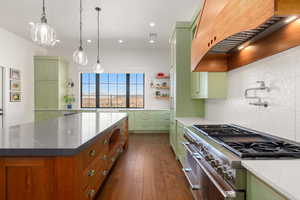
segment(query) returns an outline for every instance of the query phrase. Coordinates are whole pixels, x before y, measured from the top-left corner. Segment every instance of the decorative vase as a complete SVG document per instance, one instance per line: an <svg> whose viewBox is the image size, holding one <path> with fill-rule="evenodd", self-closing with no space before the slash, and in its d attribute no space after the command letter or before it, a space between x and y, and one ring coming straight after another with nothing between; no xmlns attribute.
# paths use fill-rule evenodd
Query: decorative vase
<svg viewBox="0 0 300 200"><path fill-rule="evenodd" d="M67 107L67 109L72 109L72 104L68 104Z"/></svg>

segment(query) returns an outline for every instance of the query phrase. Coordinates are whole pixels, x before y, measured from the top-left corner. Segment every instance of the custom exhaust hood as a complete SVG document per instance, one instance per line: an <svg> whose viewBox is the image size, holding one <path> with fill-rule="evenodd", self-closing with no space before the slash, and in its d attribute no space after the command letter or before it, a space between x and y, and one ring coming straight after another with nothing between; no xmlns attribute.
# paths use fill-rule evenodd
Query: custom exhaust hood
<svg viewBox="0 0 300 200"><path fill-rule="evenodd" d="M300 30L300 23L294 23L300 16L300 0L208 0L204 0L203 8L198 17L196 29L193 36L191 52L191 71L223 72L246 65L250 63L271 55L275 54L296 46L300 45L300 37L296 37ZM257 45L256 48L252 48L251 52L244 53L249 45L252 46Z"/></svg>

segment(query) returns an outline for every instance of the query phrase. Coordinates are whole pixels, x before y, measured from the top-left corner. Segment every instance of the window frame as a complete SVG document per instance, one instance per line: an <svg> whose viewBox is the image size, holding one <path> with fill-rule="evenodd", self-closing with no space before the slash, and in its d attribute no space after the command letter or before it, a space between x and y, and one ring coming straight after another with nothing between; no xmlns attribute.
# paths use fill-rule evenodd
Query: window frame
<svg viewBox="0 0 300 200"><path fill-rule="evenodd" d="M100 74L98 73L87 73L90 74L94 74L96 75L95 79L96 79L95 85L96 91L95 95L96 101L95 107L83 107L83 99L81 98L85 95L82 95L83 87L82 77L84 73L80 73L80 107L86 109L94 109L92 108L101 109L141 109L145 108L145 73L106 73L109 74L125 74L126 76L126 106L124 107L101 107L100 104L100 80ZM130 79L130 75L133 74L143 74L143 106L141 107L130 107L130 84L131 86ZM135 85L140 85L136 83L135 83Z"/></svg>

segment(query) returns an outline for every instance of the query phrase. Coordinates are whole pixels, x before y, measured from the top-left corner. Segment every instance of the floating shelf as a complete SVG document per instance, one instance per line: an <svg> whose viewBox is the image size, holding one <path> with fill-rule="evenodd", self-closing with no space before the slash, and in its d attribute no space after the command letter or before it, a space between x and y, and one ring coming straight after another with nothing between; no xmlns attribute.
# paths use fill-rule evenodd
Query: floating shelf
<svg viewBox="0 0 300 200"><path fill-rule="evenodd" d="M170 79L170 76L156 76L156 79Z"/></svg>
<svg viewBox="0 0 300 200"><path fill-rule="evenodd" d="M170 87L168 86L163 87L165 86L161 86L157 87L159 86L155 86L151 88L158 89L170 89Z"/></svg>
<svg viewBox="0 0 300 200"><path fill-rule="evenodd" d="M168 100L169 100L169 96L155 96L155 98L159 99Z"/></svg>

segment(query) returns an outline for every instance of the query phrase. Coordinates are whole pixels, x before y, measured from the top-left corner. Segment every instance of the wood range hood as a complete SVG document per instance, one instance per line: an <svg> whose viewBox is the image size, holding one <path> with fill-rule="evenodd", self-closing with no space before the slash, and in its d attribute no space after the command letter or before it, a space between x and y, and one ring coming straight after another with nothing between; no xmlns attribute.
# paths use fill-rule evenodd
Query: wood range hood
<svg viewBox="0 0 300 200"><path fill-rule="evenodd" d="M300 45L300 20L298 19L300 15L300 0L204 0L204 5L197 19L197 25L193 32L193 36L191 52L191 70L197 72L223 72L247 65L258 60L275 54L296 46Z"/></svg>

